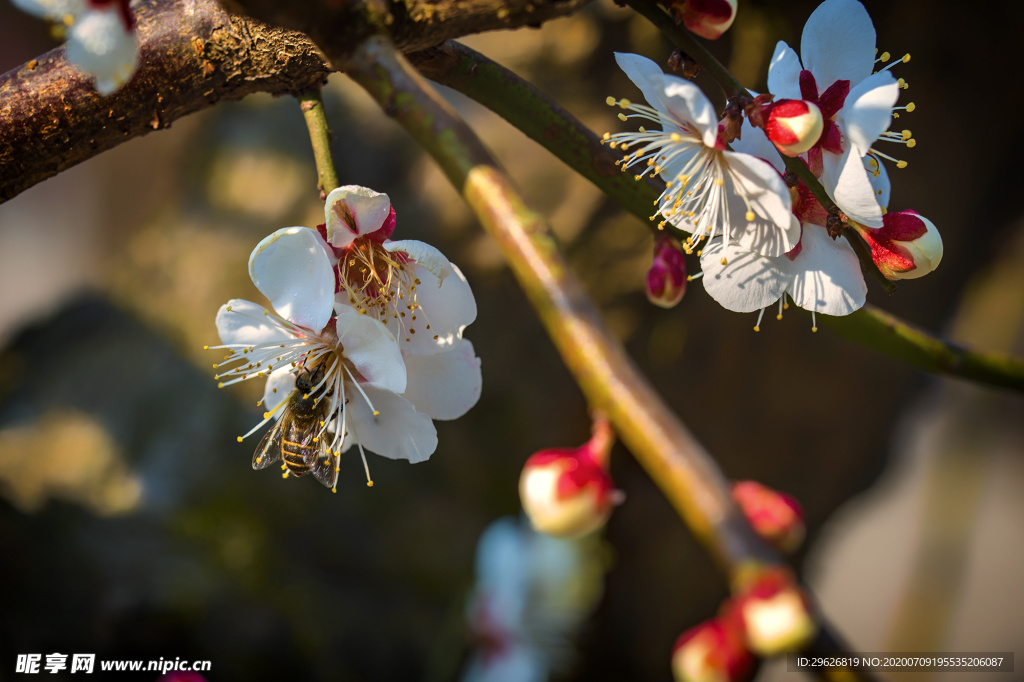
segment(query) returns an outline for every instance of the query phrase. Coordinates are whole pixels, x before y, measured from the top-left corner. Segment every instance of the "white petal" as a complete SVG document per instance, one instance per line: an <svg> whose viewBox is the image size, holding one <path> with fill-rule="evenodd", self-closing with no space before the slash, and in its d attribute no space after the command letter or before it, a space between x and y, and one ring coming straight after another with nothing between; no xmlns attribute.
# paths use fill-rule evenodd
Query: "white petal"
<svg viewBox="0 0 1024 682"><path fill-rule="evenodd" d="M402 240L390 241L383 243L383 248L389 252L403 252L419 265L433 273L438 280L443 282L452 272L452 265L444 255L436 248L423 242L415 240Z"/></svg>
<svg viewBox="0 0 1024 682"><path fill-rule="evenodd" d="M767 256L776 256L790 251L799 239L799 223L794 223L790 193L783 179L773 167L766 162L748 155L728 151L724 153L730 170L728 178L731 182L729 206L733 235L745 248ZM740 193L744 196L755 214L755 221L746 221L746 205L739 197Z"/></svg>
<svg viewBox="0 0 1024 682"><path fill-rule="evenodd" d="M785 173L785 165L778 151L767 137L763 129L750 125L748 120L744 118L741 131L741 137L735 140L731 144L733 151L749 155L758 158L767 162L780 173Z"/></svg>
<svg viewBox="0 0 1024 682"><path fill-rule="evenodd" d="M775 96L776 100L783 99L794 99L799 100L803 99L799 84L799 76L803 67L794 50L783 41L779 41L776 46L774 54L771 60L768 76L768 91Z"/></svg>
<svg viewBox="0 0 1024 682"><path fill-rule="evenodd" d="M408 383L404 396L412 402L418 411L425 413L433 419L452 420L460 417L476 404L480 397L482 386L481 363L480 358L476 357L472 345L468 340L460 339L446 352L426 356L406 355L405 359L408 375Z"/></svg>
<svg viewBox="0 0 1024 682"><path fill-rule="evenodd" d="M827 152L823 154L823 172L821 180L824 187L842 211L855 221L870 227L882 227L882 214L875 192L869 180L869 174L864 167L862 157L848 149L841 157Z"/></svg>
<svg viewBox="0 0 1024 682"><path fill-rule="evenodd" d="M264 393L262 406L265 412L273 412L282 402L288 398L295 385L295 376L289 364L272 371L267 380ZM282 412L278 410L275 414L275 419L279 419Z"/></svg>
<svg viewBox="0 0 1024 682"><path fill-rule="evenodd" d="M76 17L85 12L87 5L85 0L12 0L13 4L21 10L29 14L54 21L60 21L67 16Z"/></svg>
<svg viewBox="0 0 1024 682"><path fill-rule="evenodd" d="M708 293L725 308L737 312L753 312L775 303L786 289L786 278L778 263L787 257L768 258L742 248L735 244L724 246L717 240L702 251L701 266L704 273L702 280ZM728 261L724 266L720 261L724 258Z"/></svg>
<svg viewBox="0 0 1024 682"><path fill-rule="evenodd" d="M850 142L861 156L866 155L879 136L888 129L892 121L892 110L899 96L899 87L895 78L889 71L875 73L850 90L843 107L836 115L836 121Z"/></svg>
<svg viewBox="0 0 1024 682"><path fill-rule="evenodd" d="M452 275L440 284L432 273L422 268L417 268L416 275L420 282L417 288L418 303L421 307L416 313L417 320L413 321L410 314L403 318L391 318L387 320L388 327L396 337L402 350L408 354L426 355L446 351L461 337L464 329L476 319L477 311L475 299L467 281L459 269L452 265ZM412 334L411 329L417 330Z"/></svg>
<svg viewBox="0 0 1024 682"><path fill-rule="evenodd" d="M715 147L718 134L718 119L714 107L700 88L692 82L678 77L666 75L662 77L662 103L674 120L693 124L701 134L704 144L709 147Z"/></svg>
<svg viewBox="0 0 1024 682"><path fill-rule="evenodd" d="M414 463L425 461L436 450L437 442L436 431L429 417L417 411L411 402L392 392L364 386L365 393L373 405L372 409L357 391L353 394L346 408L348 429L342 449L346 450L356 442L375 453L391 459L403 459ZM373 413L373 408L380 412L376 417Z"/></svg>
<svg viewBox="0 0 1024 682"><path fill-rule="evenodd" d="M69 29L66 56L68 61L93 77L97 91L105 95L113 92L126 83L134 71L138 60L138 44L135 33L124 28L119 10L113 8L88 11L81 15Z"/></svg>
<svg viewBox="0 0 1024 682"><path fill-rule="evenodd" d="M358 312L351 308L341 308L337 314L337 333L343 348L343 354L359 372L365 382L363 386L371 386L401 394L406 389L407 381L406 367L397 343L391 333L383 324L369 316Z"/></svg>
<svg viewBox="0 0 1024 682"><path fill-rule="evenodd" d="M325 206L325 218L328 240L334 247L343 247L348 245L358 236L374 232L380 228L390 213L391 203L388 195L362 186L346 185L335 189L327 196Z"/></svg>
<svg viewBox="0 0 1024 682"><path fill-rule="evenodd" d="M885 164L876 160L873 169L869 162L869 156L863 159L870 184L872 185L877 201L882 208L887 208L889 204L891 191L891 185ZM874 173L877 169L877 175Z"/></svg>
<svg viewBox="0 0 1024 682"><path fill-rule="evenodd" d="M320 332L330 319L334 303L335 276L323 240L315 230L299 227L281 228L261 241L250 255L249 270L253 282L268 299L279 314L291 321L315 332Z"/></svg>
<svg viewBox="0 0 1024 682"><path fill-rule="evenodd" d="M254 345L264 343L275 343L284 342L293 338L279 326L269 324L266 320L266 309L254 303L239 299L233 299L219 309L216 318L216 324L219 335L224 344Z"/></svg>
<svg viewBox="0 0 1024 682"><path fill-rule="evenodd" d="M837 80L848 80L853 87L871 74L874 66L876 34L871 19L863 5L858 0L825 0L810 16L804 27L801 44L801 55L804 67L814 74L820 95Z"/></svg>
<svg viewBox="0 0 1024 682"><path fill-rule="evenodd" d="M792 280L787 291L799 307L820 313L839 316L850 314L864 305L866 298L866 287L857 257L845 236L833 241L824 228L808 225L804 230L801 242L802 248L791 265Z"/></svg>
<svg viewBox="0 0 1024 682"><path fill-rule="evenodd" d="M616 62L626 75L640 90L648 104L664 115L667 111L661 101L663 92L660 79L665 75L660 67L653 61L639 55L628 53L615 53Z"/></svg>

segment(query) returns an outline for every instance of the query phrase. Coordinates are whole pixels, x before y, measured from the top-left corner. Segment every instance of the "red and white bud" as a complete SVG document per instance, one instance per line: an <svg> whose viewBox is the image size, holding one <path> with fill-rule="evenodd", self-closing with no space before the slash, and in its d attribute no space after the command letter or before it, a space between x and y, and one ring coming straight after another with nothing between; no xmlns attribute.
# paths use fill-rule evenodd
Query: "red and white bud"
<svg viewBox="0 0 1024 682"><path fill-rule="evenodd" d="M645 279L645 291L649 302L663 308L671 308L677 305L682 299L686 289L687 280L685 262L682 248L678 241L663 232L656 237L652 262Z"/></svg>
<svg viewBox="0 0 1024 682"><path fill-rule="evenodd" d="M521 474L519 489L522 506L536 531L560 538L582 537L604 526L610 516L613 508L621 499L621 493L615 490L613 482L606 469L608 456L615 437L609 424L604 418L595 418L592 438L579 448L555 448L538 451L528 459Z"/></svg>
<svg viewBox="0 0 1024 682"><path fill-rule="evenodd" d="M740 682L751 679L756 669L756 659L746 647L741 624L736 619L725 616L720 616L704 622L684 632L675 643L672 656L672 670L676 682Z"/></svg>
<svg viewBox="0 0 1024 682"><path fill-rule="evenodd" d="M800 546L805 534L805 526L802 508L796 499L784 493L773 490L754 481L743 481L733 484L732 497L756 532L782 551L791 552Z"/></svg>
<svg viewBox="0 0 1024 682"><path fill-rule="evenodd" d="M764 572L741 594L733 602L743 625L747 645L754 653L764 656L773 656L788 651L801 649L811 642L817 632L817 625L812 615L809 599L784 568Z"/></svg>
<svg viewBox="0 0 1024 682"><path fill-rule="evenodd" d="M737 6L737 0L661 0L663 4L674 14L677 22L683 23L688 30L704 38L713 40L721 36L732 24L735 18Z"/></svg>
<svg viewBox="0 0 1024 682"><path fill-rule="evenodd" d="M820 110L816 104L802 100L781 99L772 104L765 125L765 131L769 139L781 153L790 156L797 156L811 149L818 141L824 129L824 120Z"/></svg>
<svg viewBox="0 0 1024 682"><path fill-rule="evenodd" d="M912 210L887 213L883 216L883 228L869 228L854 224L871 249L872 257L876 265L886 278L893 280L918 278L930 273L939 265L943 252L942 240L935 225L929 220Z"/></svg>

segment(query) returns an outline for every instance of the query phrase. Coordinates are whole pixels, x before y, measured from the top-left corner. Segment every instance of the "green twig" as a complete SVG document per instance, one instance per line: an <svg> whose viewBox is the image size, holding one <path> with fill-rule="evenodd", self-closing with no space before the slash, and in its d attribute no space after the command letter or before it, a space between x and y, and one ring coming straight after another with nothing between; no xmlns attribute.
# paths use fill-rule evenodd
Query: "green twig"
<svg viewBox="0 0 1024 682"><path fill-rule="evenodd" d="M412 56L419 68L432 79L463 93L504 117L507 121L553 153L571 168L590 180L623 207L656 230L648 218L654 201L660 194L660 181L636 182L615 169L616 155L599 141L597 136L536 88L501 66L465 46L450 41L439 48ZM883 353L908 361L929 372L950 375L989 385L1024 391L1024 361L1011 357L973 351L955 346L932 334L918 329L869 304L853 315L841 318L820 315L839 334ZM861 244L851 239L855 248Z"/></svg>
<svg viewBox="0 0 1024 682"><path fill-rule="evenodd" d="M320 88L297 97L309 132L318 175L318 188L321 194L321 199L325 199L328 193L340 185L331 155L330 144L332 136L327 123Z"/></svg>

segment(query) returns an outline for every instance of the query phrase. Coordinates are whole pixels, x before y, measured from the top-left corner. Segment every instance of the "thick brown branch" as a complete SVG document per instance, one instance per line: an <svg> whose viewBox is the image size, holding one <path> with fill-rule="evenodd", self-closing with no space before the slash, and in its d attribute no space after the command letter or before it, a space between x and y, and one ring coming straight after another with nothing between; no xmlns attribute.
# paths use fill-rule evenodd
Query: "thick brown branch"
<svg viewBox="0 0 1024 682"><path fill-rule="evenodd" d="M140 68L127 86L108 98L97 94L86 77L66 62L62 47L0 76L0 203L39 182L131 138L168 126L179 118L222 101L239 99L251 93L298 94L321 86L331 68L309 37L301 33L265 25L254 19L229 14L214 0L147 0L135 7L141 48ZM321 0L324 19L310 28L319 34L332 31L336 41L366 33L377 20L387 22L403 51L419 50L467 33L532 24L573 12L587 0L521 0L505 3L494 0L455 0L427 2L407 0L375 15L363 4ZM294 3L273 3L267 7L288 8Z"/></svg>

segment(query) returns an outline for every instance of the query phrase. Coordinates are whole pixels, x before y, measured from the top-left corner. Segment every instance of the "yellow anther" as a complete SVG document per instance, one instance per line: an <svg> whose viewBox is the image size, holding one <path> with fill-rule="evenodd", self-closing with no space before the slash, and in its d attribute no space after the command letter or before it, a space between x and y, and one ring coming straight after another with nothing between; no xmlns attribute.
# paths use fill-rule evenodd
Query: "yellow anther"
<svg viewBox="0 0 1024 682"><path fill-rule="evenodd" d="M916 144L917 144L915 139L911 139L907 141L907 146L908 148L912 148L916 146Z"/></svg>
<svg viewBox="0 0 1024 682"><path fill-rule="evenodd" d="M682 142L682 137L677 133L672 133L670 136L670 140L674 143L678 143Z"/></svg>
<svg viewBox="0 0 1024 682"><path fill-rule="evenodd" d="M337 493L337 489L336 487L332 487L332 493Z"/></svg>
<svg viewBox="0 0 1024 682"><path fill-rule="evenodd" d="M282 477L283 479L287 479L289 477L289 473L291 473L287 470L283 472Z"/></svg>
<svg viewBox="0 0 1024 682"><path fill-rule="evenodd" d="M243 443L243 437L241 436L237 436L237 442L241 443L242 441Z"/></svg>
<svg viewBox="0 0 1024 682"><path fill-rule="evenodd" d="M916 108L916 104L912 102L907 105L906 104L905 110L909 113L913 112Z"/></svg>
<svg viewBox="0 0 1024 682"><path fill-rule="evenodd" d="M819 329L815 326L813 326L811 330L812 332L816 333L818 330Z"/></svg>
<svg viewBox="0 0 1024 682"><path fill-rule="evenodd" d="M618 102L618 106L623 109L627 109L633 105L628 99L623 98ZM905 61L909 60L909 55L906 56Z"/></svg>
<svg viewBox="0 0 1024 682"><path fill-rule="evenodd" d="M778 320L782 320L783 318L783 317L782 313L778 313L776 316L777 321Z"/></svg>
<svg viewBox="0 0 1024 682"><path fill-rule="evenodd" d="M627 116L624 114L620 112L617 116L621 121L625 121L627 120Z"/></svg>
<svg viewBox="0 0 1024 682"><path fill-rule="evenodd" d="M224 387L224 383L222 382L218 384L218 388L222 388Z"/></svg>
<svg viewBox="0 0 1024 682"><path fill-rule="evenodd" d="M759 332L760 331L760 327L758 326L754 326L753 329L755 332Z"/></svg>
<svg viewBox="0 0 1024 682"><path fill-rule="evenodd" d="M725 183L724 179L719 178L714 180L714 185L718 187L721 187L725 185Z"/></svg>
<svg viewBox="0 0 1024 682"><path fill-rule="evenodd" d="M209 346L208 345L204 345L203 348L205 350L209 350Z"/></svg>
<svg viewBox="0 0 1024 682"><path fill-rule="evenodd" d="M609 132L605 132L602 138L603 141L607 141L609 140L611 136Z"/></svg>
<svg viewBox="0 0 1024 682"><path fill-rule="evenodd" d="M613 106L616 104L616 100L613 96L608 96L606 99L606 104L609 106Z"/></svg>
<svg viewBox="0 0 1024 682"><path fill-rule="evenodd" d="M880 61L884 63L888 61L891 57L890 53L887 51L882 53L882 54L879 58Z"/></svg>
<svg viewBox="0 0 1024 682"><path fill-rule="evenodd" d="M374 485L372 480L368 481L367 482L367 487L373 487L373 485Z"/></svg>
<svg viewBox="0 0 1024 682"><path fill-rule="evenodd" d="M638 174L637 173L634 177L635 182L636 181L640 181L642 179L642 175Z"/></svg>
<svg viewBox="0 0 1024 682"><path fill-rule="evenodd" d="M903 56L902 61L903 63L907 63L911 60L911 56L910 53L907 53Z"/></svg>
<svg viewBox="0 0 1024 682"><path fill-rule="evenodd" d="M899 160L897 163L897 168L902 169L902 168L906 168L908 164L907 162L903 160Z"/></svg>
<svg viewBox="0 0 1024 682"><path fill-rule="evenodd" d="M374 417L379 416L380 412L375 410L373 413L373 415Z"/></svg>
<svg viewBox="0 0 1024 682"><path fill-rule="evenodd" d="M908 83L903 78L899 78L898 81L898 87L901 89L908 89L909 87Z"/></svg>
<svg viewBox="0 0 1024 682"><path fill-rule="evenodd" d="M755 220L755 214L752 210L748 210L745 215L746 221L751 222Z"/></svg>
<svg viewBox="0 0 1024 682"><path fill-rule="evenodd" d="M232 309L233 308L229 305L224 309L228 312L230 312Z"/></svg>
<svg viewBox="0 0 1024 682"><path fill-rule="evenodd" d="M646 133L647 131L645 127L641 126L640 128L639 126L639 132L642 133Z"/></svg>

